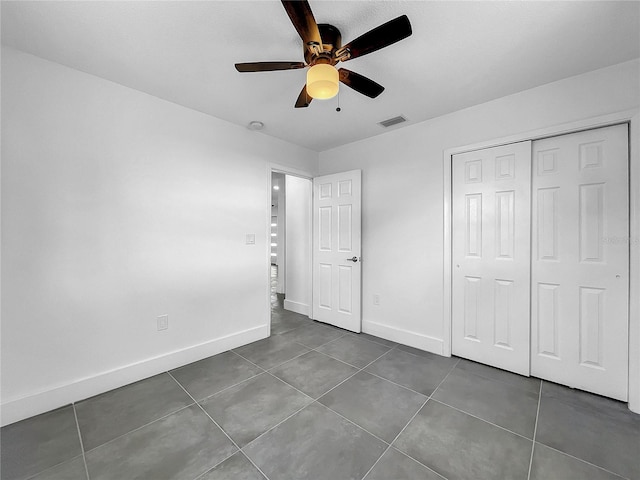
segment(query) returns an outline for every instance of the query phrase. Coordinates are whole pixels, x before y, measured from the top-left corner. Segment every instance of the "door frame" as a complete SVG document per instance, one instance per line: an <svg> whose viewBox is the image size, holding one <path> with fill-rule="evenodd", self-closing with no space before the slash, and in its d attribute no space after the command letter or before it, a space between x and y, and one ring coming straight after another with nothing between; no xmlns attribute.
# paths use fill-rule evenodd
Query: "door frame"
<svg viewBox="0 0 640 480"><path fill-rule="evenodd" d="M443 153L443 184L444 190L443 213L444 225L443 248L443 355L451 356L452 305L452 156L461 153L529 140L533 141L545 138L626 123L629 127L629 266L629 346L628 408L636 413L640 413L640 140L640 109L637 108L522 133L473 144L446 149Z"/></svg>
<svg viewBox="0 0 640 480"><path fill-rule="evenodd" d="M314 174L313 172L271 162L268 162L266 170L267 184L267 197L266 201L267 209L267 217L265 237L265 247L266 269L267 286L265 299L266 303L265 310L268 316L268 335L271 334L271 260L270 252L271 234L271 198L273 185L272 184L272 174L277 173L306 179L313 183ZM313 207L313 187L310 194L309 227L309 252L310 252L308 260L310 271L312 273L312 243L313 223L312 219ZM308 288L310 301L309 310L309 318L312 318L313 291L312 284L314 275L310 275ZM285 282L285 296L286 294L286 280ZM285 225L285 236L286 234L286 223Z"/></svg>

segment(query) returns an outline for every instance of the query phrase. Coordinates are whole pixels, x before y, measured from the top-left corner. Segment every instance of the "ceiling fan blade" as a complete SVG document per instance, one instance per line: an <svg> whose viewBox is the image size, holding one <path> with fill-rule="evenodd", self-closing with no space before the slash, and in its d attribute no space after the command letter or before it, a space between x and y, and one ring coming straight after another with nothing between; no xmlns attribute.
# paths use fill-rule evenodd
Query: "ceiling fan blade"
<svg viewBox="0 0 640 480"><path fill-rule="evenodd" d="M306 83L297 99L295 104L295 108L303 108L308 107L312 100L312 97L309 96L306 89Z"/></svg>
<svg viewBox="0 0 640 480"><path fill-rule="evenodd" d="M283 5L296 30L304 42L305 46L310 44L310 42L322 46L322 42L319 30L310 6L306 0L300 1L290 1L282 0Z"/></svg>
<svg viewBox="0 0 640 480"><path fill-rule="evenodd" d="M238 72L252 72L273 71L305 68L305 64L302 62L249 62L247 63L236 63L235 67Z"/></svg>
<svg viewBox="0 0 640 480"><path fill-rule="evenodd" d="M344 61L355 58L368 54L397 42L411 35L412 31L411 25L407 16L403 15L375 28L355 39L340 49L336 53L337 56L345 52L349 52L349 56Z"/></svg>
<svg viewBox="0 0 640 480"><path fill-rule="evenodd" d="M346 85L360 93L371 98L375 98L381 94L384 90L384 87L370 79L352 71L342 68L338 69L339 75L339 80Z"/></svg>

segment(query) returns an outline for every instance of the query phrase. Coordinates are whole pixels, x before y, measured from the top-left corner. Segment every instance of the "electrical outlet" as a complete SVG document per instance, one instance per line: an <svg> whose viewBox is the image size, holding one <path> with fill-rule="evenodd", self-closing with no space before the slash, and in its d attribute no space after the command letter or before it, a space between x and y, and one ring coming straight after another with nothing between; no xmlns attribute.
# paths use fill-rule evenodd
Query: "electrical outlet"
<svg viewBox="0 0 640 480"><path fill-rule="evenodd" d="M373 297L373 305L379 306L380 304L380 295L378 294L374 294Z"/></svg>
<svg viewBox="0 0 640 480"><path fill-rule="evenodd" d="M168 315L162 315L157 317L157 330L159 331L168 329L168 321L169 323Z"/></svg>
<svg viewBox="0 0 640 480"><path fill-rule="evenodd" d="M256 235L254 234L246 234L245 244L248 245L255 245L256 241Z"/></svg>

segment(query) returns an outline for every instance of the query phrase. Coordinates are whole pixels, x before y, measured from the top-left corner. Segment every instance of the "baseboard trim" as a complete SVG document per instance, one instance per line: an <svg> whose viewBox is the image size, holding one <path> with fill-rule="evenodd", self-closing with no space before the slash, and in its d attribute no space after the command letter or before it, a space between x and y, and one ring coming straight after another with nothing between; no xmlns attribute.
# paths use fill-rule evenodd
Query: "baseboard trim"
<svg viewBox="0 0 640 480"><path fill-rule="evenodd" d="M1 425L4 426L105 392L208 357L265 338L269 336L269 325L263 325L223 337L147 359L46 390L2 403L0 407L1 413Z"/></svg>
<svg viewBox="0 0 640 480"><path fill-rule="evenodd" d="M440 355L444 355L444 340L415 332L375 322L367 321L363 321L362 326L362 331L369 334L405 345Z"/></svg>
<svg viewBox="0 0 640 480"><path fill-rule="evenodd" d="M308 316L310 316L310 308L308 304L306 304L285 299L284 302L284 309Z"/></svg>

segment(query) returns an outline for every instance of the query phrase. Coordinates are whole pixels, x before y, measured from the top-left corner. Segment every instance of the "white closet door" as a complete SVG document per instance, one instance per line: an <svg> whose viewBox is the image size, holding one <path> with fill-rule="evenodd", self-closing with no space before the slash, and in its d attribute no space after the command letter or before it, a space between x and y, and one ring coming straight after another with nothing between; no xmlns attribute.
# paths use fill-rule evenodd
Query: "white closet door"
<svg viewBox="0 0 640 480"><path fill-rule="evenodd" d="M628 133L626 124L535 141L533 147L532 252L532 347L531 372L534 376L621 400L627 400L628 380L628 281L629 277L628 182Z"/></svg>
<svg viewBox="0 0 640 480"><path fill-rule="evenodd" d="M453 156L453 259L452 352L456 355L528 376L530 356L530 202L531 142L522 142Z"/></svg>

